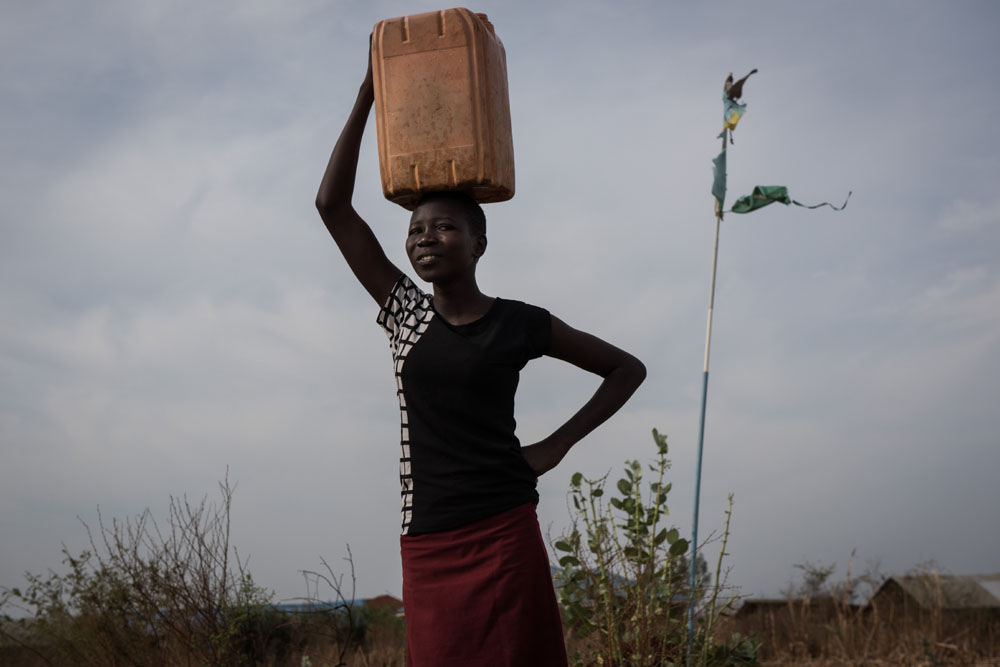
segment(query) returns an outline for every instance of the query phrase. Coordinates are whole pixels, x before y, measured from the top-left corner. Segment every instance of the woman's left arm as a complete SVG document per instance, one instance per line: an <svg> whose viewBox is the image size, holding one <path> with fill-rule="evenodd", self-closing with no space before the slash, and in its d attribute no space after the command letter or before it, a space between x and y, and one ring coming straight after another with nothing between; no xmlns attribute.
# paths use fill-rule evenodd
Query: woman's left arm
<svg viewBox="0 0 1000 667"><path fill-rule="evenodd" d="M603 380L596 392L579 411L549 436L540 442L523 447L520 451L538 477L556 466L573 446L619 410L647 376L645 366L634 356L592 335L572 328L552 315L552 332L547 356L559 359L601 376Z"/></svg>

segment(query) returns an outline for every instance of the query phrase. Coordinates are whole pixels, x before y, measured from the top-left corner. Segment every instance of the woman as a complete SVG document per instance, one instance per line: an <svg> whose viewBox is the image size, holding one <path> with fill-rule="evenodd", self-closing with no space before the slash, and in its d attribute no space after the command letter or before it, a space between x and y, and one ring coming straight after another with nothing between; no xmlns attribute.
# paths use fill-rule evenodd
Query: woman
<svg viewBox="0 0 1000 667"><path fill-rule="evenodd" d="M546 553L535 512L537 478L557 465L573 445L616 412L643 381L646 369L637 358L589 334L574 329L539 307L484 295L476 283L476 267L487 246L485 219L477 202L457 192L426 195L412 212L405 246L414 274L433 285L433 295L426 294L389 261L371 230L353 208L352 201L361 138L374 99L370 56L368 71L352 111L331 156L316 201L320 215L358 280L382 309L377 318L389 337L395 366L401 414L401 461L403 597L406 618L408 664L414 667L484 666L543 667L567 665L561 626ZM521 448L514 432L513 406L519 371L528 360L544 354L567 362L604 378L595 394L580 410L544 440Z"/></svg>

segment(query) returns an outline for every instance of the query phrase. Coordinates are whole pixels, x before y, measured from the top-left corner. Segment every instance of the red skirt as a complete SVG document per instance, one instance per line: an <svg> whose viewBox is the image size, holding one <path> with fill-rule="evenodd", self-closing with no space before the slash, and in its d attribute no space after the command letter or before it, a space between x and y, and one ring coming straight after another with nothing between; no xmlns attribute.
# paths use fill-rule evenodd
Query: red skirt
<svg viewBox="0 0 1000 667"><path fill-rule="evenodd" d="M533 504L527 504L453 530L414 536L402 536L403 597L407 634L407 663L409 667L565 667L567 663L561 621L551 578L549 562Z"/></svg>

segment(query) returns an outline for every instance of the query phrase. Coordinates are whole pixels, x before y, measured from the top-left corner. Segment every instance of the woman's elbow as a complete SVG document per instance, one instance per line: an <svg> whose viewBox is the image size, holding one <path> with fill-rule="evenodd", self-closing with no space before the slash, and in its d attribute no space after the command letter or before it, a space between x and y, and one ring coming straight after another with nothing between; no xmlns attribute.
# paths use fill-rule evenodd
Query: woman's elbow
<svg viewBox="0 0 1000 667"><path fill-rule="evenodd" d="M324 182L319 189L316 196L315 203L316 207L321 214L334 215L341 211L351 208L352 203L350 195L345 196L341 189L327 187Z"/></svg>
<svg viewBox="0 0 1000 667"><path fill-rule="evenodd" d="M637 358L628 353L621 366L623 374L634 388L638 388L646 378L647 372L645 365Z"/></svg>
<svg viewBox="0 0 1000 667"><path fill-rule="evenodd" d="M636 386L641 385L646 378L647 374L647 370L644 364L637 358L633 357L635 367L634 371L636 380Z"/></svg>
<svg viewBox="0 0 1000 667"><path fill-rule="evenodd" d="M330 197L321 194L317 196L315 204L320 216L328 226L338 226L339 221L345 218L350 207L349 203L346 205L342 202Z"/></svg>
<svg viewBox="0 0 1000 667"><path fill-rule="evenodd" d="M319 193L316 198L315 205L320 214L324 217L332 213L335 208L334 203L332 202L330 197L322 193Z"/></svg>

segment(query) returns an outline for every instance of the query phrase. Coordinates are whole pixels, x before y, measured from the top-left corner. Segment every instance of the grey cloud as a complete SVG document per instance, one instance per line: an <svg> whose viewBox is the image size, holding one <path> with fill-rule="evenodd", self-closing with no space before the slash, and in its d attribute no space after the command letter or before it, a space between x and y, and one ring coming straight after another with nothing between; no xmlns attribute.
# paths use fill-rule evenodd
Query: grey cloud
<svg viewBox="0 0 1000 667"><path fill-rule="evenodd" d="M784 184L804 203L854 196L844 213L773 207L723 223L708 415L702 532L718 526L726 493L735 492L732 582L750 592L776 593L798 559L844 562L852 547L894 571L931 557L957 572L994 569L1000 543L982 530L1000 498L984 476L996 468L997 268L995 253L996 93L982 83L996 78L992 5L900 11L901 6L781 4L778 21L744 5L687 8L656 3L485 3L508 50L519 194L509 203L488 207L491 245L480 271L489 292L530 301L637 353L651 372L632 403L541 483L543 524L565 525L563 489L572 470L596 476L651 451L650 427L668 431L674 460L673 519L688 530L712 235L710 168L718 143L721 82L727 71L758 67L730 156L730 201L757 184ZM0 477L0 585L16 585L22 570L58 565L58 543L81 537L73 517L97 508L122 516L165 506L168 494L211 494L227 466L238 483L233 530L259 581L287 597L303 594L297 570L338 556L349 541L360 565L361 595L398 591L396 455L398 432L388 352L369 298L355 283L311 207L322 169L363 74L366 35L377 19L413 11L404 3L102 3L87 10L43 2L2 9L0 120L5 121L0 258L0 436L8 463ZM517 403L522 439L539 438L573 411L596 385L552 361L527 368ZM372 132L362 147L356 204L400 267L405 212L381 200Z"/></svg>

